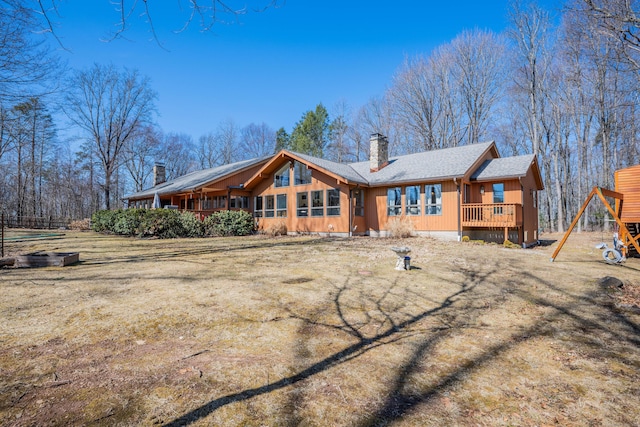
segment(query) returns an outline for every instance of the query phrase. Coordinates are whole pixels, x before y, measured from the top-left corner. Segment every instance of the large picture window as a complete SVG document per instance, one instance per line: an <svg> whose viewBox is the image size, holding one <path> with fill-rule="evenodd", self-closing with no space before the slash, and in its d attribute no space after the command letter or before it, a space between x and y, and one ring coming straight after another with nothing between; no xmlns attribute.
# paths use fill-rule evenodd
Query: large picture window
<svg viewBox="0 0 640 427"><path fill-rule="evenodd" d="M387 189L387 214L390 216L394 216L401 215L401 187L395 187Z"/></svg>
<svg viewBox="0 0 640 427"><path fill-rule="evenodd" d="M254 199L254 217L258 218L263 216L263 197L261 196L256 196Z"/></svg>
<svg viewBox="0 0 640 427"><path fill-rule="evenodd" d="M290 170L289 163L287 163L279 170L275 173L274 178L274 187L288 187L290 180Z"/></svg>
<svg viewBox="0 0 640 427"><path fill-rule="evenodd" d="M273 195L268 195L264 197L265 206L264 215L265 217L270 218L274 217L275 212L274 197Z"/></svg>
<svg viewBox="0 0 640 427"><path fill-rule="evenodd" d="M324 195L323 191L319 190L320 191L311 191L311 216L324 216Z"/></svg>
<svg viewBox="0 0 640 427"><path fill-rule="evenodd" d="M297 216L300 217L307 217L309 214L309 207L308 192L298 192L297 195Z"/></svg>
<svg viewBox="0 0 640 427"><path fill-rule="evenodd" d="M340 215L340 191L337 189L328 189L327 192L327 216L336 216Z"/></svg>
<svg viewBox="0 0 640 427"><path fill-rule="evenodd" d="M311 169L308 168L306 164L296 161L294 163L294 185L300 185L309 184L311 183L312 173Z"/></svg>
<svg viewBox="0 0 640 427"><path fill-rule="evenodd" d="M278 194L276 197L276 216L279 217L287 217L287 195L285 194Z"/></svg>
<svg viewBox="0 0 640 427"><path fill-rule="evenodd" d="M425 215L442 215L442 191L441 184L429 184L425 186Z"/></svg>
<svg viewBox="0 0 640 427"><path fill-rule="evenodd" d="M407 186L405 189L406 215L420 215L421 211L421 205L420 186Z"/></svg>

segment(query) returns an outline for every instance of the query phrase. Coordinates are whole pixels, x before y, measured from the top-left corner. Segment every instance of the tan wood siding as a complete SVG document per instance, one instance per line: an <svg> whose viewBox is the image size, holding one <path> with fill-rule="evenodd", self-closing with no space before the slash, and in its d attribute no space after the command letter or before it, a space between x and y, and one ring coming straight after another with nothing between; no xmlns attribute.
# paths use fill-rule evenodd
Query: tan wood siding
<svg viewBox="0 0 640 427"><path fill-rule="evenodd" d="M636 165L631 167L619 170L615 172L615 191L623 194L624 198L621 211L621 220L626 223L640 222L640 165Z"/></svg>
<svg viewBox="0 0 640 427"><path fill-rule="evenodd" d="M286 225L288 232L309 233L339 233L343 234L349 232L349 186L342 184L338 184L337 180L316 170L312 170L312 179L310 184L294 185L293 180L293 172L290 168L290 184L286 187L275 187L273 174L269 174L265 179L258 183L254 189L252 197L283 194L287 194L287 216L269 218L263 217L258 219L258 227L263 230L283 220ZM306 191L310 196L310 191L324 191L324 215L316 217L311 216L303 217L297 217L297 193ZM340 189L340 216L330 216L326 214L327 200L326 193L328 189ZM281 165L274 169L279 170ZM282 164L289 161L285 160Z"/></svg>
<svg viewBox="0 0 640 427"><path fill-rule="evenodd" d="M383 231L388 229L387 225L390 219L402 217L406 218L412 222L416 231L456 231L458 225L457 190L456 184L452 181L425 183L420 184L420 215L406 215L406 185L397 185L401 188L402 200L401 210L402 214L398 216L389 216L387 213L387 189L395 186L370 188L365 195L365 204L366 208L365 213L367 217L367 226L370 231ZM425 184L442 184L442 211L441 215L425 215Z"/></svg>

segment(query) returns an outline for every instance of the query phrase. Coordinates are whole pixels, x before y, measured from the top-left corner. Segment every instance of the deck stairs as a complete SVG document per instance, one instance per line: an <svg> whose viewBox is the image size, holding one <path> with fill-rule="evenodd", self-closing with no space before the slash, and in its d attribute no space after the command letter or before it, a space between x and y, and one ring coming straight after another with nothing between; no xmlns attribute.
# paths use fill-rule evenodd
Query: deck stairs
<svg viewBox="0 0 640 427"><path fill-rule="evenodd" d="M635 238L640 234L640 223L627 223L625 224L631 235ZM640 257L640 256L635 248L632 244L629 244L628 249L629 249L628 256L629 257Z"/></svg>

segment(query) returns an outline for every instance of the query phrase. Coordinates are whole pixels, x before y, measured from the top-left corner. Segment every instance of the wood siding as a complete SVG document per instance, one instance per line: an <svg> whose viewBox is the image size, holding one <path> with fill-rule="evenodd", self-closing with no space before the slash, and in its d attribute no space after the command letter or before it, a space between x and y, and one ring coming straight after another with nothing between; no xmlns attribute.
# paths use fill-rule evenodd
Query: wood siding
<svg viewBox="0 0 640 427"><path fill-rule="evenodd" d="M290 168L290 184L286 187L274 187L274 173L270 174L255 186L251 203L253 208L253 199L257 196L287 194L287 217L275 217L270 218L262 217L257 219L258 228L264 230L280 222L285 222L288 232L307 233L338 233L342 234L349 233L349 199L349 186L342 184L338 184L337 180L313 169L311 183L298 185L293 184L293 170ZM297 217L297 193L302 192L324 191L324 215L316 217L311 216L303 217ZM328 189L340 189L340 216L328 216L326 212L327 200L326 193ZM289 162L284 158L281 165ZM279 170L280 166L274 169Z"/></svg>
<svg viewBox="0 0 640 427"><path fill-rule="evenodd" d="M640 165L636 165L631 167L619 170L615 172L615 191L623 194L624 198L621 211L621 220L626 223L635 223L640 222Z"/></svg>
<svg viewBox="0 0 640 427"><path fill-rule="evenodd" d="M388 223L391 219L400 217L406 218L412 222L416 231L457 231L458 224L457 191L456 184L452 181L446 181L442 182L434 182L415 184L420 186L420 215L406 215L406 185L369 188L365 195L365 214L367 217L367 227L369 231L384 231L388 230ZM442 184L442 213L439 215L425 215L425 184ZM401 215L397 216L387 214L387 189L396 187L401 187L402 196Z"/></svg>

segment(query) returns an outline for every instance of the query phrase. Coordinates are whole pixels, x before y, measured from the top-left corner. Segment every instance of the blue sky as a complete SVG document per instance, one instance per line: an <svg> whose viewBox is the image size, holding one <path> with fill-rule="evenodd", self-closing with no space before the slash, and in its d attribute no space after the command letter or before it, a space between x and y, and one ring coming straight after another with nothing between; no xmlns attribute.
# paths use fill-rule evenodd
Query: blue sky
<svg viewBox="0 0 640 427"><path fill-rule="evenodd" d="M435 2L424 0L366 1L326 1L289 0L281 7L242 16L232 24L217 23L210 32L202 33L196 21L185 31L176 33L186 21L188 1L182 0L149 1L158 37L163 47L153 40L140 6L128 21L129 27L123 38L105 42L118 21L118 14L109 0L67 0L60 3L59 16L54 17L56 32L67 50L60 52L71 68L84 69L97 62L135 68L151 78L152 87L158 94L158 123L165 132L183 132L192 135L194 139L216 128L221 121L230 119L240 126L265 122L275 130L283 126L289 132L305 111L312 109L321 101L330 112L338 102L344 102L355 111L371 98L382 95L405 56L427 53L440 44L447 43L463 30L477 28L501 32L507 24L508 1L467 1ZM249 0L249 4L265 4L269 1ZM556 4L550 0L541 4Z"/></svg>

